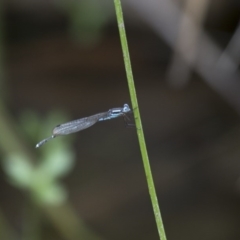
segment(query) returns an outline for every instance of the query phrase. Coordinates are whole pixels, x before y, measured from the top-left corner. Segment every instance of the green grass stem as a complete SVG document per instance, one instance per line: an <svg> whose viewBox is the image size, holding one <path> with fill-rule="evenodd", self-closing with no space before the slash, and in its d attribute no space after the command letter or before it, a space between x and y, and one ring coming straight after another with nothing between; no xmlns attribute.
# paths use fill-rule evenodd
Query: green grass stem
<svg viewBox="0 0 240 240"><path fill-rule="evenodd" d="M123 54L124 61L129 89L131 100L133 110L135 119L137 132L143 163L147 181L149 192L151 199L152 204L156 222L159 236L161 240L167 240L162 219L155 188L148 156L143 130L141 120L138 104L134 81L131 65L130 57L129 53L127 40L123 16L121 4L121 0L114 0L116 14L120 37Z"/></svg>

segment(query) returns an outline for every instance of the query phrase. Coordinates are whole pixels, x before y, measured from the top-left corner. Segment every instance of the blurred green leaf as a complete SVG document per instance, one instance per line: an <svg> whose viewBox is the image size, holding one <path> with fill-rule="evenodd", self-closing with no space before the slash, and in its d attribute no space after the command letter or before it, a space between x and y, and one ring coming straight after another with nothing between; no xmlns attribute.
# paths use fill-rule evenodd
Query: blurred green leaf
<svg viewBox="0 0 240 240"><path fill-rule="evenodd" d="M41 120L39 115L36 113L32 111L28 110L24 111L23 111L20 117L20 125L19 125L22 131L26 134L29 139L34 141L35 140L35 136L38 135L39 129L39 125L41 124Z"/></svg>
<svg viewBox="0 0 240 240"><path fill-rule="evenodd" d="M97 42L101 38L103 30L109 20L111 16L114 16L114 10L111 4L107 1L101 0L103 1L93 0L83 0L73 1L56 1L56 4L61 7L65 12L66 10L69 17L70 23L70 32L73 37L82 43L86 45L91 45Z"/></svg>
<svg viewBox="0 0 240 240"><path fill-rule="evenodd" d="M20 119L20 125L19 123L22 132L27 135L27 137L31 140L35 142L40 140L41 139L51 135L52 129L57 125L60 123L67 121L68 118L66 114L61 111L53 111L50 113L48 115L44 120L38 114L33 111L29 110L26 110L21 114Z"/></svg>
<svg viewBox="0 0 240 240"><path fill-rule="evenodd" d="M60 141L58 145L59 146L54 145L45 155L40 165L40 168L44 173L52 178L56 178L61 177L65 175L73 168L74 160L74 155L72 151L71 152L67 146L66 148L66 144L62 145Z"/></svg>
<svg viewBox="0 0 240 240"><path fill-rule="evenodd" d="M67 198L67 194L64 188L60 185L56 183L51 183L53 184L45 185L44 187L36 189L36 187L34 192L33 190L33 196L37 202L43 203L46 204L51 204L55 205L58 204L62 204Z"/></svg>
<svg viewBox="0 0 240 240"><path fill-rule="evenodd" d="M3 166L11 182L16 186L23 189L28 190L35 200L36 201L42 204L59 204L66 200L67 194L64 188L57 182L58 178L64 176L72 169L74 162L74 153L71 151L69 141L59 139L54 143L36 150L43 154L39 162L33 165L30 160L23 155L17 154L12 154L5 158L3 162ZM62 122L66 122L66 117L63 113L55 111L48 115L45 121L42 121L37 114L31 111L25 111L21 118L21 128L29 138L35 141L36 135L46 135L37 140L39 140L50 135L49 126L52 128ZM71 137L67 138L71 140ZM48 135L45 133L49 132Z"/></svg>
<svg viewBox="0 0 240 240"><path fill-rule="evenodd" d="M30 161L26 159L27 158L22 155L18 154L13 154L9 156L8 156L3 163L3 166L6 172L13 184L17 186L25 189L29 187L32 180L33 175L34 171L33 172L33 167L30 162Z"/></svg>

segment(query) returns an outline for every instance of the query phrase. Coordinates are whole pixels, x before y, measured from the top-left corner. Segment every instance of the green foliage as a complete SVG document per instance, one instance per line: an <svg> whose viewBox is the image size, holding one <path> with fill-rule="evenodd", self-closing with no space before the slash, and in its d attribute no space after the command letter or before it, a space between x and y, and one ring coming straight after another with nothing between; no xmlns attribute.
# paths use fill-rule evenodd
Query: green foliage
<svg viewBox="0 0 240 240"><path fill-rule="evenodd" d="M61 141L57 146L58 147L53 147L51 151L48 151L48 155L47 153L45 157L44 155L40 166L40 170L46 174L52 177L53 179L62 177L68 174L73 167L74 161L73 162L74 156L73 152L68 149Z"/></svg>
<svg viewBox="0 0 240 240"><path fill-rule="evenodd" d="M30 110L26 110L21 114L19 122L20 120L20 122L18 126L19 128L18 130L24 134L30 141L37 142L47 136L51 135L51 134L53 127L60 123L67 121L68 117L66 115L59 111L54 111L50 113L49 114L44 120L36 113Z"/></svg>
<svg viewBox="0 0 240 240"><path fill-rule="evenodd" d="M42 147L42 148L35 150L40 152L41 156L39 162L35 163L24 154L14 153L9 154L5 159L3 166L10 182L19 188L28 191L35 201L42 204L59 204L65 202L67 195L66 191L58 181L58 179L68 174L73 167L74 163L74 155L69 146L69 143L54 139L53 143ZM36 114L30 111L26 111L21 118L22 131L25 132L29 139L35 139L35 142L39 141L40 137L37 141L35 136L41 135L41 137L46 137L45 133L49 127L55 126L59 120L64 118L62 114L58 113L53 113L47 117L46 121L42 121Z"/></svg>
<svg viewBox="0 0 240 240"><path fill-rule="evenodd" d="M17 155L13 154L5 158L4 165L4 169L6 172L8 176L11 183L20 188L27 189L31 184L31 183L33 176L34 173L32 164L29 163L29 161L26 161L26 157L22 155Z"/></svg>
<svg viewBox="0 0 240 240"><path fill-rule="evenodd" d="M83 44L88 45L94 44L101 38L103 29L106 25L110 18L114 13L112 8L108 1L88 0L81 0L77 1L64 1L56 3L61 6L62 10L67 11L70 23L69 29L70 27L70 32L72 36Z"/></svg>

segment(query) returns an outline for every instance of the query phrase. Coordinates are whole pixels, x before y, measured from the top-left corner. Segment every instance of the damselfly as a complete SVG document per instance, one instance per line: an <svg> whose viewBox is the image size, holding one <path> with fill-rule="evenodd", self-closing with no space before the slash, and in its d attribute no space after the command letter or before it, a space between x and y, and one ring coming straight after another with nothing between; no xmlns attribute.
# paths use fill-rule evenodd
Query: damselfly
<svg viewBox="0 0 240 240"><path fill-rule="evenodd" d="M53 129L52 136L45 139L36 144L36 148L37 148L41 146L50 140L56 137L61 135L65 135L77 132L85 129L90 127L96 123L100 121L111 120L109 119L117 118L121 116L123 117L126 124L127 125L129 125L130 118L126 114L131 112L131 110L127 103L123 105L125 106L122 107L109 109L107 112L100 113L87 117L86 117L76 120L62 124L58 125Z"/></svg>

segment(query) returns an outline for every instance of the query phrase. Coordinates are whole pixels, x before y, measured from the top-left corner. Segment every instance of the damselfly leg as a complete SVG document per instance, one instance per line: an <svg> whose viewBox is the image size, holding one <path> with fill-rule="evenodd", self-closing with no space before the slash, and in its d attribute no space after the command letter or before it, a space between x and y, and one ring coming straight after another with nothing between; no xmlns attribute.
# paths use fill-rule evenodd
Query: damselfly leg
<svg viewBox="0 0 240 240"><path fill-rule="evenodd" d="M132 121L129 117L129 115L128 117L125 113L123 116L125 127L128 128L135 127L135 123L132 123Z"/></svg>

